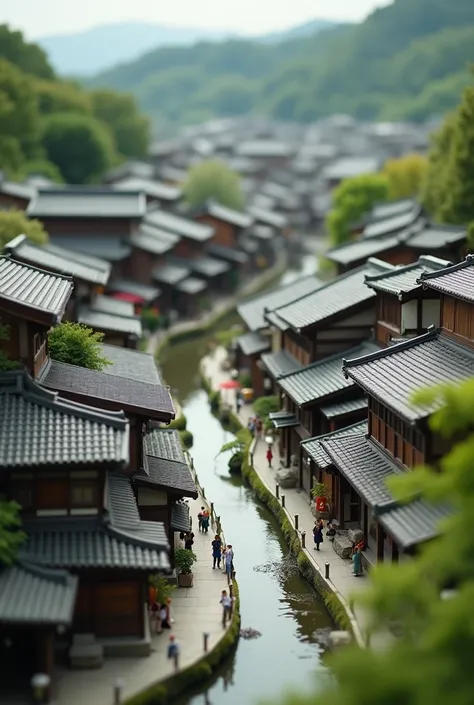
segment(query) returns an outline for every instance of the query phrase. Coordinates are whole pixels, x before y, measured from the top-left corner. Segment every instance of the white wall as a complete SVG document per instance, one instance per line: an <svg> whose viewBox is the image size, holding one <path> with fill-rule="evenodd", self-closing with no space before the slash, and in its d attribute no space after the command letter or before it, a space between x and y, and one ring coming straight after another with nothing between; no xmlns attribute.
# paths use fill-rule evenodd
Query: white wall
<svg viewBox="0 0 474 705"><path fill-rule="evenodd" d="M438 327L440 323L440 300L423 300L422 320L422 324L424 328L434 325Z"/></svg>
<svg viewBox="0 0 474 705"><path fill-rule="evenodd" d="M439 300L422 300L422 327L426 329L431 325L439 326L440 318L440 304ZM411 300L411 301L404 303L401 308L402 312L401 317L401 332L402 334L410 330L416 330L417 326L417 300Z"/></svg>

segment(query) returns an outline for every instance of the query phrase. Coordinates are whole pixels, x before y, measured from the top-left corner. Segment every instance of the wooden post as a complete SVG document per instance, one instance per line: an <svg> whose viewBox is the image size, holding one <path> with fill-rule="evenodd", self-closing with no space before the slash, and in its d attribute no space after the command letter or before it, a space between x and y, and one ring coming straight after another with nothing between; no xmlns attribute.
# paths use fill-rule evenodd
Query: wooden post
<svg viewBox="0 0 474 705"><path fill-rule="evenodd" d="M277 482L275 489L276 498L279 499L280 496L279 491L280 487L278 483Z"/></svg>
<svg viewBox="0 0 474 705"><path fill-rule="evenodd" d="M330 578L330 564L331 563L327 562L325 564L325 577L328 581Z"/></svg>
<svg viewBox="0 0 474 705"><path fill-rule="evenodd" d="M285 495L282 495L281 498L281 503L283 508L285 508Z"/></svg>
<svg viewBox="0 0 474 705"><path fill-rule="evenodd" d="M294 515L295 526L295 530L298 531L299 525L299 515L297 514Z"/></svg>
<svg viewBox="0 0 474 705"><path fill-rule="evenodd" d="M306 533L304 530L301 535L301 541L303 550L304 549L306 548Z"/></svg>
<svg viewBox="0 0 474 705"><path fill-rule="evenodd" d="M208 647L209 633L205 632L203 634L203 649L206 654L208 651Z"/></svg>

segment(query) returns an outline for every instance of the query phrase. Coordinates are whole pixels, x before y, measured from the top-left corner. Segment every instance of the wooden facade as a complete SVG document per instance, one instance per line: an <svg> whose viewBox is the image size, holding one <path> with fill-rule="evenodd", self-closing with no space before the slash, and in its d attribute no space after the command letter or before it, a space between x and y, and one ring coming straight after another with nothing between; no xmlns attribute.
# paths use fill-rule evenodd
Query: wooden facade
<svg viewBox="0 0 474 705"><path fill-rule="evenodd" d="M446 295L442 295L441 301L440 326L444 333L452 337L461 344L471 347L474 345L474 322L473 307L471 303Z"/></svg>

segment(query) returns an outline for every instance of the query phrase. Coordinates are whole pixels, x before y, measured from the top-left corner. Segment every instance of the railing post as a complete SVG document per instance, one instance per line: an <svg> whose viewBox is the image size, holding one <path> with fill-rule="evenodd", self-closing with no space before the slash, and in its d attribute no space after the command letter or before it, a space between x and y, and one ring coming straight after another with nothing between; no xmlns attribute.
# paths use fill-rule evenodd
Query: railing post
<svg viewBox="0 0 474 705"><path fill-rule="evenodd" d="M325 564L325 578L329 580L330 578L330 564L331 563L327 562Z"/></svg>
<svg viewBox="0 0 474 705"><path fill-rule="evenodd" d="M209 652L208 651L208 647L209 633L205 632L203 634L203 648L205 653Z"/></svg>
<svg viewBox="0 0 474 705"><path fill-rule="evenodd" d="M281 498L281 503L283 508L285 508L285 495L282 495Z"/></svg>
<svg viewBox="0 0 474 705"><path fill-rule="evenodd" d="M206 499L205 495L205 491L204 487L201 487L202 496L205 500Z"/></svg>
<svg viewBox="0 0 474 705"><path fill-rule="evenodd" d="M280 487L278 483L277 482L275 489L276 498L279 499L280 496L279 491Z"/></svg>
<svg viewBox="0 0 474 705"><path fill-rule="evenodd" d="M300 515L296 514L294 515L295 529L297 531L298 531L299 525L299 516Z"/></svg>
<svg viewBox="0 0 474 705"><path fill-rule="evenodd" d="M301 534L301 538L302 548L305 549L306 547L306 533L304 530Z"/></svg>

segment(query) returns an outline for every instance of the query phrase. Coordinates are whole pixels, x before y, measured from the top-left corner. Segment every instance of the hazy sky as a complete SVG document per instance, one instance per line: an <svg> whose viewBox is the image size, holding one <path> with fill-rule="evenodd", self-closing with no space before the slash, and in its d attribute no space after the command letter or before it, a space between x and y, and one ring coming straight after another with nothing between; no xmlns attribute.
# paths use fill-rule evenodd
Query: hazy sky
<svg viewBox="0 0 474 705"><path fill-rule="evenodd" d="M341 20L360 20L376 7L389 4L390 0L294 0L72 0L0 0L0 23L5 22L23 31L31 38L47 35L71 33L97 25L136 20L183 27L201 27L231 30L241 33L258 34L287 28L315 18L323 18Z"/></svg>

